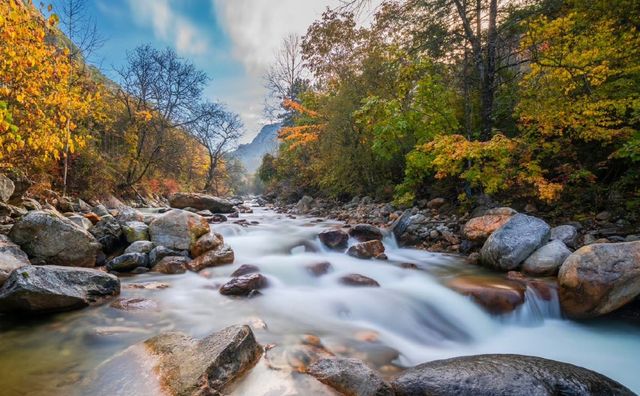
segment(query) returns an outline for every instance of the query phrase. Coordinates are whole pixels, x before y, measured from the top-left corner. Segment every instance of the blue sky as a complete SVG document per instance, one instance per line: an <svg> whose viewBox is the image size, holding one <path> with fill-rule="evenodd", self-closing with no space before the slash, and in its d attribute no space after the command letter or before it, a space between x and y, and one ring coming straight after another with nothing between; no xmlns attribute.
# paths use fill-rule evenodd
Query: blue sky
<svg viewBox="0 0 640 396"><path fill-rule="evenodd" d="M183 57L190 60L210 76L211 81L206 90L207 98L225 103L243 119L246 130L243 142L250 141L265 121L262 112L265 94L262 77L281 41L289 33L304 34L308 25L319 16L326 7L338 5L340 0L86 0L89 12L95 21L101 36L106 39L105 44L95 53L93 61L110 77L115 78L113 69L125 61L126 51L146 42L158 47L171 46ZM51 0L54 5L62 0Z"/></svg>

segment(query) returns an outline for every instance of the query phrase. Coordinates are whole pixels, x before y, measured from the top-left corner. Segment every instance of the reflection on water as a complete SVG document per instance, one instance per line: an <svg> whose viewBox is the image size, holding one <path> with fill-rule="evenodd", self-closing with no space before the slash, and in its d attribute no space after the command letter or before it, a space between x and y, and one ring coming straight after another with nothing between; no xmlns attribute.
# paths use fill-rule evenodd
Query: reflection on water
<svg viewBox="0 0 640 396"><path fill-rule="evenodd" d="M560 318L557 296L546 302L528 289L526 303L511 314L499 317L489 315L468 299L442 286L441 281L457 274L486 273L454 256L398 248L393 240L385 240L389 262L357 260L340 253L327 251L315 237L319 231L334 224L306 218L294 219L257 208L255 214L240 216L260 224L245 227L235 224L215 225L215 230L223 234L236 253L236 264L207 270L201 274L166 275L148 274L123 279L122 298L144 298L157 302L158 309L124 312L108 305L37 319L0 317L0 393L4 395L82 394L81 382L90 371L106 359L133 344L164 331L182 330L198 338L232 324L251 324L260 343L278 345L270 353L275 361L306 334L318 335L326 348L337 354L362 358L388 378L406 367L435 359L482 353L516 353L540 356L581 365L603 373L640 392L640 379L636 374L639 367L640 337L637 329L614 323L577 324ZM235 394L272 395L297 394L299 389L328 391L305 376L284 370L272 370L264 360L235 388ZM219 295L217 290L241 264L256 264L271 283L259 298L233 299ZM377 280L381 288L353 288L337 282L342 275L357 273ZM331 262L332 272L315 278L304 266L322 261ZM399 263L414 263L420 270L402 268Z"/></svg>

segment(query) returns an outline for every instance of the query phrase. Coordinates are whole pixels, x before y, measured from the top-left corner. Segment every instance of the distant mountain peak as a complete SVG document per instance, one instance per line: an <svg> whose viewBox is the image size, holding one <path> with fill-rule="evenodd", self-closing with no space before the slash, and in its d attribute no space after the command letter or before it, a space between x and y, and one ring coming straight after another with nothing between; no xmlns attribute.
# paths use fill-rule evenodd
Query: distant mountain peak
<svg viewBox="0 0 640 396"><path fill-rule="evenodd" d="M261 164L262 159L265 154L274 154L277 152L279 144L278 137L278 132L282 127L282 123L276 123L263 126L257 136L253 139L251 143L240 145L237 150L231 154L242 163L248 173L255 173Z"/></svg>

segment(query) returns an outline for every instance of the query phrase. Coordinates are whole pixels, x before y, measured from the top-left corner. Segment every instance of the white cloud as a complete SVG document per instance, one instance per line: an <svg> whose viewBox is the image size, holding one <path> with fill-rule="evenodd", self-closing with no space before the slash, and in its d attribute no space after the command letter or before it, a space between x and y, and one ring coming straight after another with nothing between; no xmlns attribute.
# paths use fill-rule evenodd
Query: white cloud
<svg viewBox="0 0 640 396"><path fill-rule="evenodd" d="M140 23L152 27L156 37L173 45L180 54L187 55L201 55L208 51L208 44L203 33L186 18L173 9L169 0L128 0L129 7L133 13L136 20Z"/></svg>

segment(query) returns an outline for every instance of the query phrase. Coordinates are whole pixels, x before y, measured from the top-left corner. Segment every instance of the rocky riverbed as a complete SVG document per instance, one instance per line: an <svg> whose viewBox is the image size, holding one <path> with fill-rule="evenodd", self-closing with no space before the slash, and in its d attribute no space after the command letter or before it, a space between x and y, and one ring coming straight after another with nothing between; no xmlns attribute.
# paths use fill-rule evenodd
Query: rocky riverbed
<svg viewBox="0 0 640 396"><path fill-rule="evenodd" d="M19 209L6 222L0 245L0 365L2 394L235 394L239 395L354 394L516 394L525 388L533 394L553 394L559 390L575 394L631 394L640 390L637 374L640 345L637 326L610 315L633 305L638 292L638 254L635 242L584 244L584 233L571 224L553 227L541 219L506 208L494 208L456 219L457 229L442 202L427 202L429 219L449 217L437 238L472 244L468 255L436 253L399 246L404 233L418 234L414 216L426 214L390 210L387 222L370 221L357 213L376 215L371 203L357 203L349 218L328 220L307 207L277 208L260 199L242 203L184 193L152 208L135 209L113 199L88 204L80 201L6 203ZM458 387L461 376L466 377L466 389Z"/></svg>

